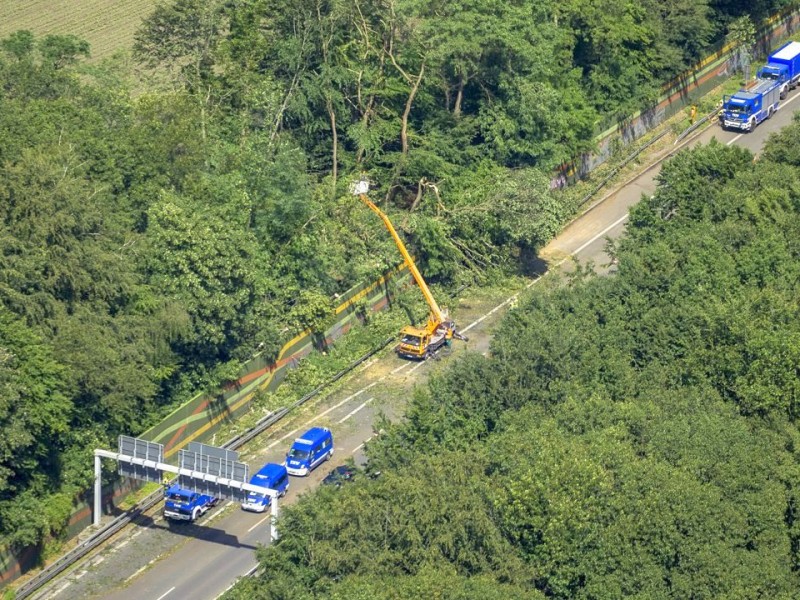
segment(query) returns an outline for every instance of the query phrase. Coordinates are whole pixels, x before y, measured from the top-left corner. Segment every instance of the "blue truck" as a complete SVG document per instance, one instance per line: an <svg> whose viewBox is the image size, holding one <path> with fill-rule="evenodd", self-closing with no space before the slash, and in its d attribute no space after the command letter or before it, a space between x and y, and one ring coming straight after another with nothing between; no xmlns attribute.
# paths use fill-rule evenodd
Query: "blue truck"
<svg viewBox="0 0 800 600"><path fill-rule="evenodd" d="M193 522L207 511L218 503L218 498L181 488L179 485L174 485L165 490L165 505L163 513L164 517L171 520L187 521Z"/></svg>
<svg viewBox="0 0 800 600"><path fill-rule="evenodd" d="M283 497L287 493L289 486L289 478L286 466L273 463L267 463L251 478L250 483L254 485L271 489L276 491L279 497ZM245 501L241 504L242 510L257 512L264 512L271 504L271 496L251 491L249 492Z"/></svg>
<svg viewBox="0 0 800 600"><path fill-rule="evenodd" d="M800 42L791 41L781 47L769 56L767 64L758 71L757 77L762 80L768 80L776 82L780 85L780 98L784 99L790 89L794 89L800 82Z"/></svg>
<svg viewBox="0 0 800 600"><path fill-rule="evenodd" d="M723 105L720 117L723 129L738 129L744 132L752 131L760 122L771 117L778 108L780 101L780 83L773 80L758 80L755 86L749 89L742 89L731 96L725 95L723 99Z"/></svg>

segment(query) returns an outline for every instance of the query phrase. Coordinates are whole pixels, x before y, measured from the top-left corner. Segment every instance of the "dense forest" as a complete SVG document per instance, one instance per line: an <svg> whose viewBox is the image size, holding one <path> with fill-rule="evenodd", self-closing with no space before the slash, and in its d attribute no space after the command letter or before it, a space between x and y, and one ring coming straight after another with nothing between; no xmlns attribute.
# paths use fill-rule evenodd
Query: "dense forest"
<svg viewBox="0 0 800 600"><path fill-rule="evenodd" d="M17 545L33 544L61 530L76 493L90 481L90 448L109 445L118 433L138 433L197 390L224 382L256 350L272 357L291 334L324 319L335 295L397 263L396 251L371 215L347 195L347 183L363 172L379 185L375 196L397 220L430 278L446 285L482 277L489 270L514 270L556 232L573 210L568 196L549 190L550 173L560 163L590 149L596 125L647 105L660 86L724 38L730 21L747 15L756 22L788 2L723 0L525 2L447 4L409 0L374 2L214 1L182 0L160 5L142 27L133 51L101 64L86 62L92 49L73 35L35 36L22 30L0 42L0 380L0 540Z"/></svg>
<svg viewBox="0 0 800 600"><path fill-rule="evenodd" d="M380 478L322 490L284 511L280 541L260 552L264 575L242 582L228 598L308 599L519 598L796 598L800 585L800 402L800 305L800 119L773 139L756 165L748 151L715 143L680 154L662 169L656 194L633 210L626 236L612 249L619 262L616 276L597 278L584 271L525 301L507 315L495 337L489 357L466 355L417 393L403 423L390 425L369 447L370 468L382 471Z"/></svg>

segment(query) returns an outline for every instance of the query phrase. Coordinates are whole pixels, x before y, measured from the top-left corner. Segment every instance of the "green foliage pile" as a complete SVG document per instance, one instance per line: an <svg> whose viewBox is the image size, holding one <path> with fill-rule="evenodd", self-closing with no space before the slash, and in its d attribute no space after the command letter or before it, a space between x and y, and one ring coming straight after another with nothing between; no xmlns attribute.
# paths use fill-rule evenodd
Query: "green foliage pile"
<svg viewBox="0 0 800 600"><path fill-rule="evenodd" d="M470 354L417 393L403 423L381 425L386 432L369 445L370 468L382 471L380 478L317 493L284 511L280 541L260 553L265 575L239 584L228 598L416 597L647 598L795 598L800 585L800 411L797 368L800 358L800 119L771 140L757 164L748 151L715 143L679 154L663 168L656 194L633 209L627 235L612 249L618 259L618 274L600 279L584 272L520 304L504 320L495 337L490 358Z"/></svg>
<svg viewBox="0 0 800 600"><path fill-rule="evenodd" d="M776 8L776 0L753 2L683 0L669 9L657 2L470 2L452 6L411 0L380 3L265 0L180 0L159 6L138 34L133 58L90 67L81 63L91 50L86 42L70 35L37 38L23 30L0 42L0 373L6 391L0 404L0 539L13 544L33 544L60 530L74 494L90 481L90 448L109 445L118 433L138 434L182 400L223 381L257 350L273 358L283 342L302 329L324 325L333 296L398 264L398 253L377 218L347 194L347 183L363 171L378 185L373 196L390 213L429 277L446 285L482 278L488 269L516 269L558 230L572 208L549 189L549 169L589 148L597 120L629 113L655 95L658 85L698 58L711 41L722 39L727 20L748 12L757 18Z"/></svg>

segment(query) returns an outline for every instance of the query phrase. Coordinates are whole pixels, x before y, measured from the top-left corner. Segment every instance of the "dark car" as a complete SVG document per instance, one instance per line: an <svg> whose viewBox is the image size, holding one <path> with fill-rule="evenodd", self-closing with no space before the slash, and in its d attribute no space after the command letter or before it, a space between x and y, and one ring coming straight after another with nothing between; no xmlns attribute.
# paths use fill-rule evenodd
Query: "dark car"
<svg viewBox="0 0 800 600"><path fill-rule="evenodd" d="M332 485L339 487L344 483L353 480L357 473L357 469L354 467L345 465L335 467L323 480L322 485Z"/></svg>

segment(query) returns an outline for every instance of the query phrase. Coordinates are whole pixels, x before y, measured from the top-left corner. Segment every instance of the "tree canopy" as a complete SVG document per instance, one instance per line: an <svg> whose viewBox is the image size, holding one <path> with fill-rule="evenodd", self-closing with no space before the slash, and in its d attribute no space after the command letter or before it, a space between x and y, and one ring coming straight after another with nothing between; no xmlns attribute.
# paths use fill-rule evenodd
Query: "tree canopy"
<svg viewBox="0 0 800 600"><path fill-rule="evenodd" d="M797 391L798 338L800 171L791 151L800 141L800 119L772 138L756 164L748 151L714 142L676 155L661 170L656 193L633 208L626 235L613 246L619 270L608 278L583 274L537 292L506 315L495 336L489 356L468 354L417 392L405 417L398 423L383 423L381 435L368 446L369 470L381 470L381 478L357 480L339 490L322 489L283 511L280 540L261 551L263 575L243 581L228 594L229 598L303 598L344 597L405 598L408 589L424 589L432 573L442 573L441 597L465 597L482 592L532 598L794 598L799 587L800 535L797 514L800 474Z"/></svg>
<svg viewBox="0 0 800 600"><path fill-rule="evenodd" d="M724 38L728 21L748 15L758 19L783 5L777 0L750 2L679 0L671 3L606 1L492 3L470 0L453 5L417 0L374 2L267 0L217 1L179 0L159 5L141 27L132 55L89 65L89 44L73 35L37 36L22 30L0 41L0 375L7 389L0 411L4 434L0 462L0 537L24 545L60 531L74 494L90 481L90 448L108 444L119 433L138 434L199 389L215 386L257 350L271 358L298 330L324 322L332 297L357 283L376 278L399 261L395 247L371 214L347 195L347 183L364 172L375 184L375 198L392 217L430 279L445 285L474 281L497 269L514 271L556 232L573 210L568 198L550 189L552 168L592 148L596 124L645 107L662 85ZM758 313L765 300L754 293L734 309L721 306L707 325L720 327L730 310L741 317L724 334L748 347L747 353L772 352L758 361L732 351L716 360L715 391L750 417L796 411L795 400L771 394L795 383L780 367L786 331L757 329L791 315ZM729 286L744 275L770 283L769 269L792 270L781 262L781 238L766 234L745 263L731 262L704 285ZM677 249L642 257L650 286L670 287L656 267L675 269ZM455 597L488 588L478 577L465 581L459 565L449 574ZM772 189L765 200L747 204L752 215L769 215L788 200ZM642 361L679 351L668 339L636 348ZM473 433L490 434L500 421L487 407L475 406L489 421L468 420ZM429 423L430 435L469 445L470 436ZM771 152L787 158L773 168L791 170L792 143L774 142ZM727 176L748 159L742 154L725 166L709 159L708 168ZM671 215L683 199L664 193L657 210ZM661 223L643 212L641 237L655 235ZM719 211L734 210L720 201L716 207L682 206L681 213ZM368 594L377 581L352 581L352 593ZM407 590L431 585L430 573L420 571ZM552 340L553 350L570 357L569 338ZM469 383L476 391L494 385L475 376ZM541 357L542 365L556 372L565 366ZM668 325L652 315L653 336ZM790 291L777 287L769 292L781 300ZM688 308L678 319L700 319ZM717 247L706 241L707 262Z"/></svg>

